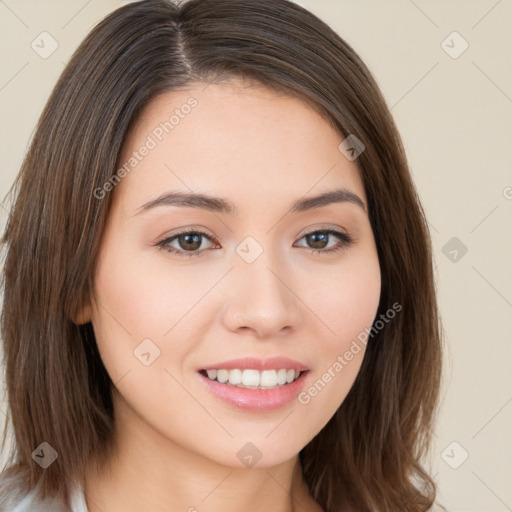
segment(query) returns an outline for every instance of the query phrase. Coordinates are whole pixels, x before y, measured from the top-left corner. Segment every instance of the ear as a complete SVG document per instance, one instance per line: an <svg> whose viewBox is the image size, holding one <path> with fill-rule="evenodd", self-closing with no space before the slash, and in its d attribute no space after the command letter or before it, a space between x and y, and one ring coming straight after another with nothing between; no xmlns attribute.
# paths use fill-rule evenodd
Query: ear
<svg viewBox="0 0 512 512"><path fill-rule="evenodd" d="M79 309L71 314L71 319L75 324L80 325L88 323L92 320L92 314L90 302L86 301Z"/></svg>

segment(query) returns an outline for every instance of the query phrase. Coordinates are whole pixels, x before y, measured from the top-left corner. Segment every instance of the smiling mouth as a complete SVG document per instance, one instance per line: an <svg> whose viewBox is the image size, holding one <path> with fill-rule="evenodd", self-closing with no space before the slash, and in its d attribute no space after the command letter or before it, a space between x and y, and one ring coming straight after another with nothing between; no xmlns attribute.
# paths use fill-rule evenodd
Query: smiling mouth
<svg viewBox="0 0 512 512"><path fill-rule="evenodd" d="M309 370L301 371L291 369L281 368L261 371L254 369L218 369L200 370L199 373L213 381L234 387L250 389L258 389L263 390L283 387L297 380L303 374Z"/></svg>

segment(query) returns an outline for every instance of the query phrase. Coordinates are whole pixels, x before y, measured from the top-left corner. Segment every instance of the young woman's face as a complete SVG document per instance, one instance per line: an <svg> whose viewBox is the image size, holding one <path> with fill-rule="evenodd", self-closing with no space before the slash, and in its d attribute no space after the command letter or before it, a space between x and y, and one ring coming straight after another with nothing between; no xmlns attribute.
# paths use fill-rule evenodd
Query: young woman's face
<svg viewBox="0 0 512 512"><path fill-rule="evenodd" d="M367 211L364 187L357 166L338 149L343 139L325 120L301 102L259 87L239 88L232 83L219 85L198 84L184 91L168 93L154 99L127 138L119 163L123 178L115 188L113 202L103 237L95 277L96 296L83 319L92 321L101 356L115 386L116 422L122 431L156 440L161 454L178 448L232 467L272 466L292 458L320 431L343 402L356 377L364 355L364 345L356 337L370 328L377 311L381 286L378 255ZM273 390L249 389L208 379L205 369L218 369L218 379L280 387ZM336 202L307 202L308 198L343 189ZM295 372L302 371L296 384L280 384ZM185 199L198 193L210 199ZM291 208L299 200L303 208Z"/></svg>

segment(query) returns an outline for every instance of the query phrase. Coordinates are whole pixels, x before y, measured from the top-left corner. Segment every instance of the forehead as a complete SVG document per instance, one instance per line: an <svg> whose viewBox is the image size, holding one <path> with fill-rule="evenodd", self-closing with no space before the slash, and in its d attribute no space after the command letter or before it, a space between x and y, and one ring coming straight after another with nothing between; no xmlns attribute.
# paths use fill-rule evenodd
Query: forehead
<svg viewBox="0 0 512 512"><path fill-rule="evenodd" d="M308 193L343 186L356 193L365 200L363 184L356 163L347 159L338 149L343 137L318 113L303 101L268 89L259 84L246 85L234 80L223 84L195 83L185 89L166 92L155 98L144 109L126 139L118 163L118 168L124 167L128 171L115 190L115 194L122 197L124 203L134 207L142 198L149 199L169 189L213 193L248 201L258 198L272 200L281 195L297 198Z"/></svg>

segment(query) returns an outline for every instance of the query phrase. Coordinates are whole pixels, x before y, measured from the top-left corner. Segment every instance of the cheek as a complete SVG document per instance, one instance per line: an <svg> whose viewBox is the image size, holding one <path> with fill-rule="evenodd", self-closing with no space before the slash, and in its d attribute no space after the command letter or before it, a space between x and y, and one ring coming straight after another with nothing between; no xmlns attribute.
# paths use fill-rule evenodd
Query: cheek
<svg viewBox="0 0 512 512"><path fill-rule="evenodd" d="M362 332L371 326L377 312L380 298L381 286L381 278L379 262L376 252L368 251L355 253L345 259L342 264L324 272L317 270L314 274L316 287L303 285L303 296L308 298L310 309L314 312L322 327L323 353L332 355L334 351L340 351Z"/></svg>
<svg viewBox="0 0 512 512"><path fill-rule="evenodd" d="M98 347L105 365L114 383L130 371L131 377L141 371L146 372L156 370L182 371L187 364L189 355L201 341L202 318L209 314L213 315L220 306L205 295L218 279L218 273L206 265L196 267L192 270L177 259L168 258L166 253L147 247L142 250L126 235L126 239L113 237L105 244L106 248L100 255L95 276L97 304L93 314L93 324ZM144 366L144 358L152 362L149 366Z"/></svg>
<svg viewBox="0 0 512 512"><path fill-rule="evenodd" d="M188 318L186 314L197 300L198 291L205 292L196 284L187 286L190 278L177 271L171 271L165 257L157 258L148 251L132 248L120 240L111 239L108 244L109 250L101 254L97 265L95 279L97 300L93 315L93 325L99 351L106 369L119 393L121 404L128 403L135 410L146 416L147 422L154 416L153 411L160 411L162 422L173 426L173 430L180 430L180 422L170 408L171 404L180 403L180 412L193 414L195 404L173 377L181 381L180 368L196 342L185 334Z"/></svg>
<svg viewBox="0 0 512 512"><path fill-rule="evenodd" d="M174 291L173 283L165 282L165 275L150 265L146 264L141 251L113 236L108 239L107 249L101 252L96 269L95 278L96 302L93 315L93 322L96 339L101 356L114 383L129 371L137 371L144 366L142 354L150 353L149 359L155 362L154 366L159 366L164 352L163 342L164 336L174 325L173 311L181 309L179 305L183 298L183 294L177 295Z"/></svg>
<svg viewBox="0 0 512 512"><path fill-rule="evenodd" d="M128 336L134 345L146 338L165 340L165 336L193 305L197 298L200 278L196 275L191 283L190 276L186 276L177 269L171 269L164 255L158 255L158 249L149 248L142 251L134 246L120 243L116 249L108 252L99 260L95 279L98 301L104 308L99 307L97 324L109 325L117 331L124 332L123 338Z"/></svg>
<svg viewBox="0 0 512 512"><path fill-rule="evenodd" d="M310 436L314 435L326 424L346 398L359 372L365 352L368 335L379 305L381 286L380 268L376 252L368 251L349 258L330 275L324 275L325 286L320 287L318 293L309 296L314 312L320 321L315 338L315 345L317 353L315 371L304 390L298 397L299 406L309 418L315 418L308 424Z"/></svg>

